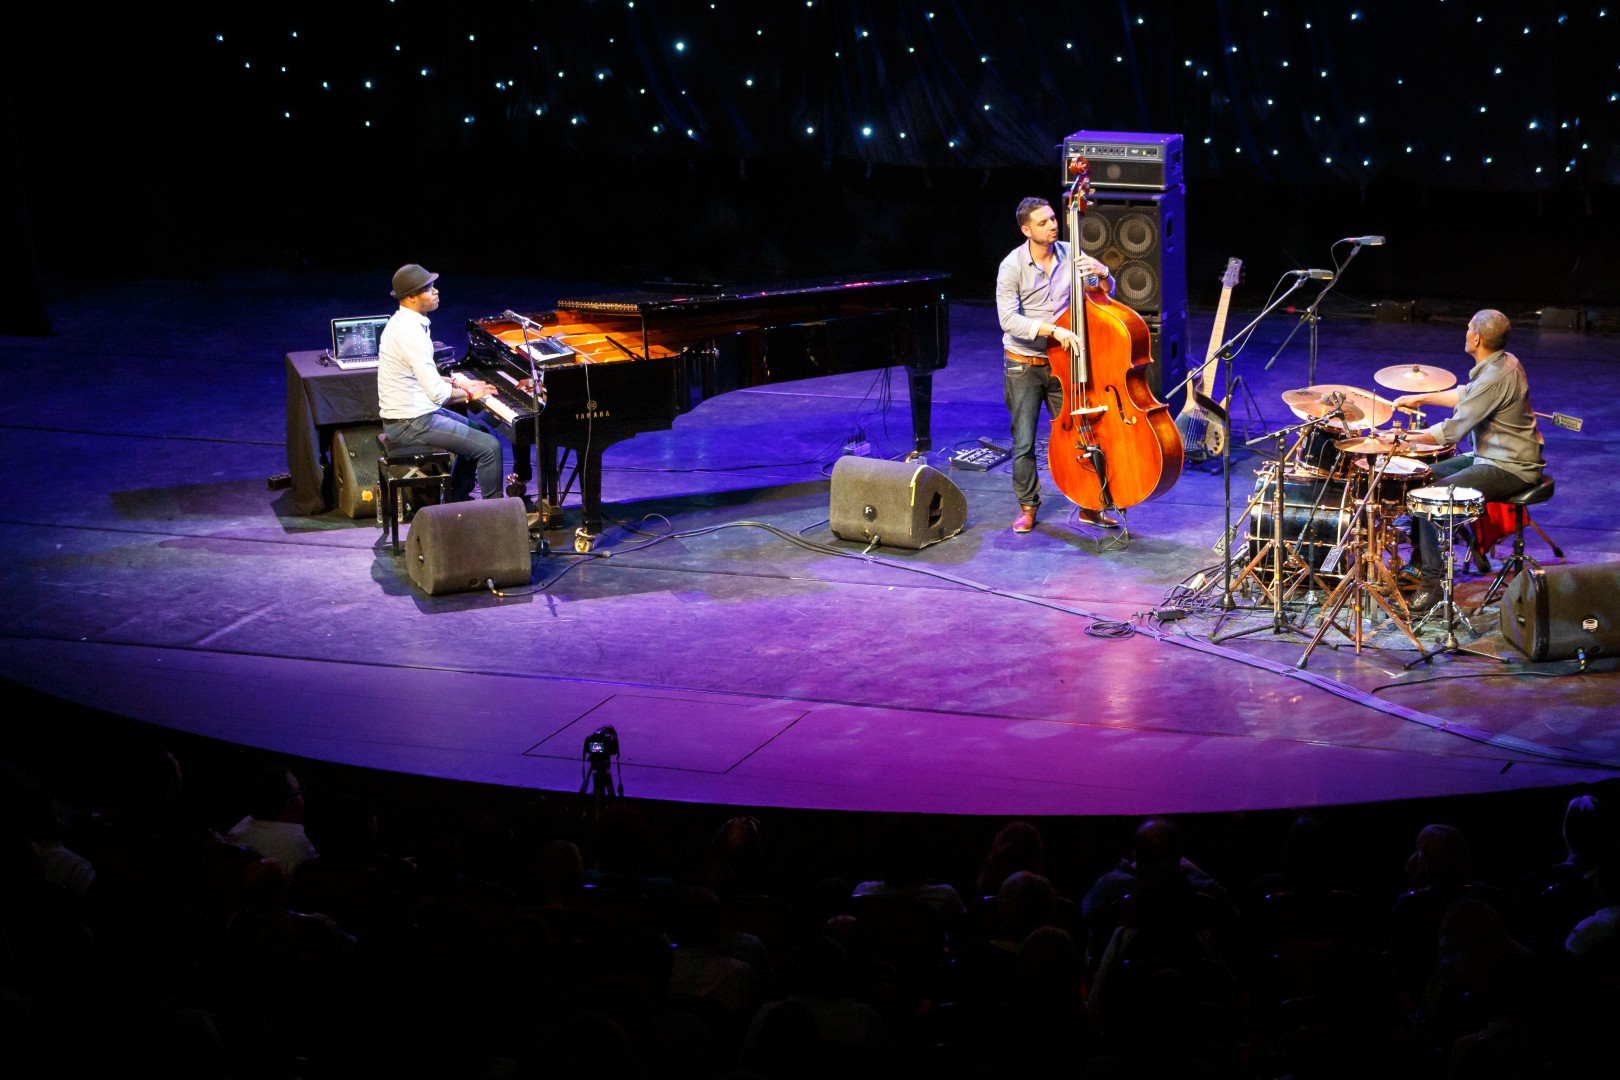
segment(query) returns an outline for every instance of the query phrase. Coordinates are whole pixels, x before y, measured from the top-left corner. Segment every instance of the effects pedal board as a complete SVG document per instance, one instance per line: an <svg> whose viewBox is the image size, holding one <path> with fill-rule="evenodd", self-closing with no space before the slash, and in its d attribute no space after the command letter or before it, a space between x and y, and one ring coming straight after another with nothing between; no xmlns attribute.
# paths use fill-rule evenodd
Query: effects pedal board
<svg viewBox="0 0 1620 1080"><path fill-rule="evenodd" d="M955 469L984 472L996 467L1011 458L1011 450L994 443L987 438L981 437L978 441L980 445L961 449L954 452L950 460L951 467Z"/></svg>

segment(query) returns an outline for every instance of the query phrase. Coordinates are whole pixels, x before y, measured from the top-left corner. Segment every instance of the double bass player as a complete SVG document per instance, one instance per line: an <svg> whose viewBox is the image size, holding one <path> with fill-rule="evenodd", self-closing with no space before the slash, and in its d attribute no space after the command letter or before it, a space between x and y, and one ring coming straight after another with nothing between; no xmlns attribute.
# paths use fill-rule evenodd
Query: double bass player
<svg viewBox="0 0 1620 1080"><path fill-rule="evenodd" d="M1053 343L1071 348L1072 333L1052 321L1070 306L1070 244L1059 239L1058 217L1049 202L1038 197L1027 197L1017 205L1016 220L1025 239L1002 260L997 273L996 300L1004 350L1004 394L1011 421L1013 485L1020 509L1012 527L1016 534L1033 530L1041 500L1037 463L1034 450L1042 401L1054 419L1062 405L1062 388L1049 363L1048 352ZM1097 289L1111 296L1116 285L1107 266L1089 255L1073 256L1081 280L1097 279ZM1120 522L1102 511L1080 508L1080 520L1100 528L1118 529Z"/></svg>

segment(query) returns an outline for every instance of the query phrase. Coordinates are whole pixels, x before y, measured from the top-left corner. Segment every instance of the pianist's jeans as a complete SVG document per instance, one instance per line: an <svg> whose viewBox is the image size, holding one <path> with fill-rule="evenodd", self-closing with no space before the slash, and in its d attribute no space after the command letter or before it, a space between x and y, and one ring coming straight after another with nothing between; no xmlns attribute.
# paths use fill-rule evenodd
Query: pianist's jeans
<svg viewBox="0 0 1620 1080"><path fill-rule="evenodd" d="M1451 486L1475 489L1488 501L1499 501L1529 487L1522 479L1491 464L1476 461L1474 454L1466 454L1434 463L1432 475L1425 480L1424 486L1445 488ZM1439 581L1444 575L1444 556L1439 531L1429 518L1413 515L1412 524L1414 558L1425 581ZM1459 526L1455 536L1460 539L1464 534Z"/></svg>
<svg viewBox="0 0 1620 1080"><path fill-rule="evenodd" d="M390 446L427 445L447 450L455 455L451 487L452 498L464 499L470 496L475 475L482 498L491 499L504 496L502 465L503 453L500 440L486 425L481 414L470 420L443 408L410 420L384 420L384 430Z"/></svg>
<svg viewBox="0 0 1620 1080"><path fill-rule="evenodd" d="M1026 364L1004 359L1004 397L1011 421L1013 485L1020 506L1038 506L1040 502L1038 469L1034 449L1040 422L1041 405L1044 400L1049 417L1054 416L1062 404L1061 382L1052 374L1050 366Z"/></svg>

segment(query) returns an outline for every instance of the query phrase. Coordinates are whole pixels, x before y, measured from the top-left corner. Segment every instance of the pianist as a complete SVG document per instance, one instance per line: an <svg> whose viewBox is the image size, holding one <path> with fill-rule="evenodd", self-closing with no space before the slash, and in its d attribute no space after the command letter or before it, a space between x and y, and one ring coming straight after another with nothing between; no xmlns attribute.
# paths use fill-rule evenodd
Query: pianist
<svg viewBox="0 0 1620 1080"><path fill-rule="evenodd" d="M404 265L393 276L391 293L401 304L387 323L380 338L377 374L379 411L387 438L391 446L430 445L454 453L451 499L469 499L475 475L483 499L502 496L502 444L479 417L471 421L443 407L450 402L475 400L490 393L489 384L457 375L448 381L440 376L434 362L429 313L439 307L439 294L434 284L438 276L415 264Z"/></svg>

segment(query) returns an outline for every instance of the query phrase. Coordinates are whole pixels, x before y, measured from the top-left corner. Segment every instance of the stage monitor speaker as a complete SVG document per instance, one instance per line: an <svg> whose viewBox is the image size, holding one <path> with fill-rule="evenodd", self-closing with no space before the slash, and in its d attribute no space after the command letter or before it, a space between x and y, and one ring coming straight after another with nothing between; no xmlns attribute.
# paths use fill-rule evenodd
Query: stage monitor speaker
<svg viewBox="0 0 1620 1080"><path fill-rule="evenodd" d="M830 523L833 533L846 540L870 542L874 540L885 546L919 549L959 533L965 525L967 503L963 492L944 474L921 462L900 462L846 455L838 460L831 475Z"/></svg>
<svg viewBox="0 0 1620 1080"><path fill-rule="evenodd" d="M413 583L430 596L485 588L488 582L499 588L529 583L532 575L526 508L521 498L500 498L424 506L413 517L405 545L408 574Z"/></svg>
<svg viewBox="0 0 1620 1080"><path fill-rule="evenodd" d="M1519 572L1509 583L1500 601L1500 628L1504 639L1533 661L1572 659L1582 654L1587 658L1620 654L1620 563L1607 562L1577 565L1529 566Z"/></svg>
<svg viewBox="0 0 1620 1080"><path fill-rule="evenodd" d="M1180 383L1187 371L1187 300L1185 239L1183 235L1185 192L1181 185L1158 193L1098 192L1091 196L1089 210L1080 223L1080 248L1108 266L1116 281L1115 298L1141 315L1150 328L1153 365L1147 376L1156 397Z"/></svg>
<svg viewBox="0 0 1620 1080"><path fill-rule="evenodd" d="M381 424L365 424L338 428L333 435L331 462L335 502L341 513L350 518L375 517L377 513L376 501L379 448L378 436L382 430Z"/></svg>

